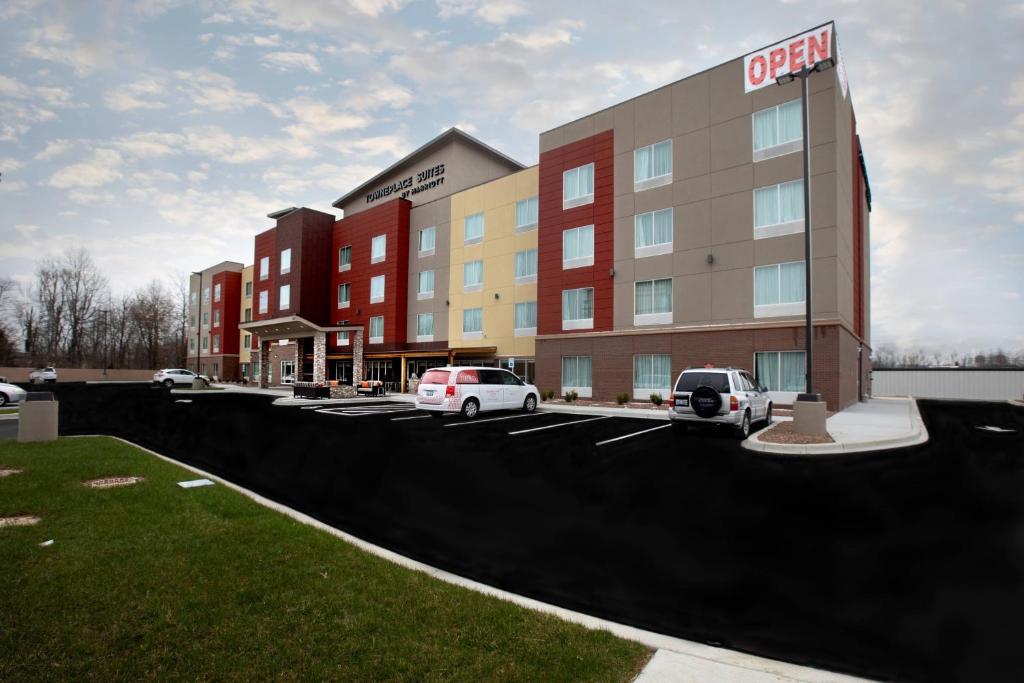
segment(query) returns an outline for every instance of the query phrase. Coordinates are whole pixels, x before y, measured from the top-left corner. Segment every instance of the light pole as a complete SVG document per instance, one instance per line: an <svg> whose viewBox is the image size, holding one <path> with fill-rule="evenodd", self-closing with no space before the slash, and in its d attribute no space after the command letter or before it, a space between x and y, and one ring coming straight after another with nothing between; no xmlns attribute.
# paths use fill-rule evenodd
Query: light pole
<svg viewBox="0 0 1024 683"><path fill-rule="evenodd" d="M805 275L805 333L806 363L805 374L806 384L804 393L798 394L797 401L819 402L821 397L813 391L812 283L812 262L809 154L810 143L809 134L809 120L808 81L811 74L828 70L834 66L834 60L830 57L811 66L804 65L799 71L791 72L778 77L775 83L782 85L789 83L798 78L801 80L802 88L801 104L803 141L803 189L804 211Z"/></svg>
<svg viewBox="0 0 1024 683"><path fill-rule="evenodd" d="M201 297L202 289L202 272L197 272L193 271L192 275L199 277L198 287L195 293L196 294L197 308L195 321L197 330L196 349L196 376L200 375L200 360L201 338L202 333L201 316L202 301Z"/></svg>

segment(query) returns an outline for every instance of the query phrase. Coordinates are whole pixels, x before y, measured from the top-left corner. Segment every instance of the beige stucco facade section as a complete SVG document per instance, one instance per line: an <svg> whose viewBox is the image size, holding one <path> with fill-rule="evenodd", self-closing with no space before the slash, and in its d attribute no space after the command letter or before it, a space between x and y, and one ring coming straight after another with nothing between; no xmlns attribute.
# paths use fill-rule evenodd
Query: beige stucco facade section
<svg viewBox="0 0 1024 683"><path fill-rule="evenodd" d="M253 273L254 269L253 265L248 265L242 271L240 297L239 319L242 324L247 321L246 311L249 310L249 319L251 319L253 305L252 292ZM247 345L246 340L247 332L240 329L239 344L239 364L250 364L252 355L250 351L251 344Z"/></svg>
<svg viewBox="0 0 1024 683"><path fill-rule="evenodd" d="M514 327L515 303L535 302L537 297L536 279L516 285L515 262L517 252L537 248L537 228L516 230L516 202L538 196L538 168L535 166L451 195L451 229L448 330L449 345L453 348L495 346L497 357L535 358L535 338L534 334L517 336ZM463 310L478 307L483 309L483 334L481 338L465 339L463 332ZM464 235L465 218L481 212L484 214L484 238L479 244L465 244ZM463 280L465 262L483 260L483 286L477 291L465 291Z"/></svg>

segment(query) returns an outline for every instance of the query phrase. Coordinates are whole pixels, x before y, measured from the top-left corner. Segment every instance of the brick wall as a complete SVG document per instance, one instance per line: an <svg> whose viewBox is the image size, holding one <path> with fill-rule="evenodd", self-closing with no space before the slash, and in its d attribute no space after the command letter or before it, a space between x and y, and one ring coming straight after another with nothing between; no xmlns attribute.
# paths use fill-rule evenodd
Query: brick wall
<svg viewBox="0 0 1024 683"><path fill-rule="evenodd" d="M221 354L239 354L239 333L238 326L240 319L241 272L223 271L214 275L212 279L211 294L212 299L211 309L211 350L213 349L212 342L212 334L220 334L220 345L219 349ZM221 289L221 298L218 302L214 295L219 284ZM220 323L218 327L212 327L213 320L216 316L218 312Z"/></svg>
<svg viewBox="0 0 1024 683"><path fill-rule="evenodd" d="M266 320L275 317L277 299L276 295L275 276L278 266L278 256L276 252L276 229L272 228L255 236L254 245L253 306L253 321ZM259 301L261 291L268 291L268 307L266 313L260 313ZM269 273L267 279L262 279L261 262L262 257L269 257Z"/></svg>

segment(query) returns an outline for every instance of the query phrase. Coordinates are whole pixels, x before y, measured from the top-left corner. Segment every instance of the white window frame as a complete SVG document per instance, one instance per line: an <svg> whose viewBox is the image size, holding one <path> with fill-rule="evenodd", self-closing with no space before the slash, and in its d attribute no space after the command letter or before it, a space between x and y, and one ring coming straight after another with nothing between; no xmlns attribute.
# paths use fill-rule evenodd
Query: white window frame
<svg viewBox="0 0 1024 683"><path fill-rule="evenodd" d="M290 309L290 284L279 286L278 310L282 311Z"/></svg>
<svg viewBox="0 0 1024 683"><path fill-rule="evenodd" d="M591 398L593 390L593 360L592 356L569 355L560 357L560 380L561 394L563 395L573 390L580 398ZM578 369L579 358L589 358L591 361L591 386L572 386L564 384L564 364L566 358L572 358L576 359L577 369L577 378L579 374Z"/></svg>
<svg viewBox="0 0 1024 683"><path fill-rule="evenodd" d="M482 259L474 259L474 260L463 262L463 292L471 292L480 291L483 289L484 277L484 263ZM481 278L479 283L470 284L466 282L466 266L475 263L481 263Z"/></svg>
<svg viewBox="0 0 1024 683"><path fill-rule="evenodd" d="M534 299L533 301L516 302L513 307L514 337L525 337L536 336L537 330L536 324L537 310L537 303ZM533 304L534 316L534 326L523 328L515 327L516 320L516 316L515 312L517 307L523 305Z"/></svg>
<svg viewBox="0 0 1024 683"><path fill-rule="evenodd" d="M591 162L574 168L563 171L562 195L563 201L563 210L594 203L594 199L596 186L595 163ZM592 168L590 175L593 180L594 187L590 187L590 194L577 194L571 197L566 198L566 188L570 173L575 175L572 181L576 184L576 191L579 192L579 171L588 167Z"/></svg>
<svg viewBox="0 0 1024 683"><path fill-rule="evenodd" d="M373 237L371 241L371 264L383 262L386 260L387 246L387 234L382 234ZM374 255L378 244L383 245L381 250L383 254L376 256Z"/></svg>
<svg viewBox="0 0 1024 683"><path fill-rule="evenodd" d="M463 309L462 332L462 338L465 340L477 340L483 338L484 320L483 322L484 312L483 307L471 307ZM465 313L472 310L480 310L480 330L468 331L464 328L466 323Z"/></svg>
<svg viewBox="0 0 1024 683"><path fill-rule="evenodd" d="M588 318L568 319L565 318L565 306L566 296L571 292L580 292L590 290L591 294L590 296L592 305L591 316L593 316L593 310L595 303L595 289L592 287L582 287L562 290L561 304L562 326L563 331L564 330L592 329L594 325L594 321L593 317Z"/></svg>
<svg viewBox="0 0 1024 683"><path fill-rule="evenodd" d="M651 394L657 393L661 395L663 399L668 400L672 393L672 382L674 382L671 353L654 353L652 354L634 354L632 358L633 363L632 372L633 376L632 381L633 398L637 400L648 400ZM664 356L669 357L669 364L668 385L661 387L638 387L636 384L636 359L639 357L647 357Z"/></svg>
<svg viewBox="0 0 1024 683"><path fill-rule="evenodd" d="M210 304L210 289L211 288L207 287L203 289L203 304Z"/></svg>
<svg viewBox="0 0 1024 683"><path fill-rule="evenodd" d="M634 150L634 192L639 192L670 184L673 180L674 165L673 150L673 144L672 137ZM669 153L670 167L667 173L657 176L652 176L642 179L638 179L637 174L638 167L637 162L637 155L644 150L650 150L651 158L653 165L654 151L654 147L668 143Z"/></svg>
<svg viewBox="0 0 1024 683"><path fill-rule="evenodd" d="M259 292L259 299L258 314L264 314L268 313L269 307L269 290L263 290Z"/></svg>
<svg viewBox="0 0 1024 683"><path fill-rule="evenodd" d="M578 233L589 228L593 237L596 232L594 225L584 225L563 230L562 235L562 256L563 270L593 266L594 262L594 239L591 240L591 246L592 250L589 255L579 256L568 260L565 256L565 248L566 240L570 232L576 235L577 244L579 241Z"/></svg>
<svg viewBox="0 0 1024 683"><path fill-rule="evenodd" d="M286 248L280 252L280 264L279 271L282 276L291 272L291 248Z"/></svg>
<svg viewBox="0 0 1024 683"><path fill-rule="evenodd" d="M340 347L341 346L348 346L350 343L350 336L348 331L337 331L336 336L335 345Z"/></svg>
<svg viewBox="0 0 1024 683"><path fill-rule="evenodd" d="M775 267L779 274L779 286L781 290L781 266L796 263L805 266L803 261L793 261L773 264L767 264L753 267L753 287L754 317L759 318L801 315L806 312L806 286L803 300L796 302L792 302L756 305L757 297L757 278L756 273L759 268ZM804 277L806 278L806 271Z"/></svg>
<svg viewBox="0 0 1024 683"><path fill-rule="evenodd" d="M220 310L216 308L213 312L213 327L220 327Z"/></svg>
<svg viewBox="0 0 1024 683"><path fill-rule="evenodd" d="M516 274L516 266L520 254L525 253L528 264L529 262L529 252L535 252L534 262L539 270L539 256L538 249L535 247L519 251L515 253L514 258L513 270L514 276L514 284L519 285L534 283L537 281L537 270L529 274L520 276Z"/></svg>
<svg viewBox="0 0 1024 683"><path fill-rule="evenodd" d="M796 234L804 232L805 218L795 220L757 226L757 195L758 191L774 188L776 196L776 206L781 208L781 185L800 184L802 188L803 179L799 179L755 188L752 193L753 239L762 239L792 234Z"/></svg>
<svg viewBox="0 0 1024 683"><path fill-rule="evenodd" d="M269 279L270 261L268 256L263 256L260 260L260 265L259 280L262 281Z"/></svg>
<svg viewBox="0 0 1024 683"><path fill-rule="evenodd" d="M642 258L669 253L673 253L674 243L674 207L657 210L634 215L634 258ZM667 211L670 218L671 229L669 234L670 238L668 242L654 244L641 247L636 247L637 237L636 239L637 232L640 228L639 222L643 216L651 215L652 225L656 215Z"/></svg>
<svg viewBox="0 0 1024 683"><path fill-rule="evenodd" d="M758 150L753 148L754 143L756 140L756 128L755 121L758 114L771 110L776 110L776 132L778 132L778 109L783 106L800 100L791 100L771 107L767 107L752 113L751 118L752 144L752 162L757 162L776 157L800 151L803 149L803 143L802 126L801 129L801 137L797 139L781 143Z"/></svg>
<svg viewBox="0 0 1024 683"><path fill-rule="evenodd" d="M804 360L805 374L807 365L806 351L803 349L787 349L779 351L755 351L753 355L753 378L757 381L759 371L758 366L758 355L763 354L774 354L779 356L778 367L781 375L781 353L798 353L803 354ZM804 389L802 386L801 389L796 391L772 390L768 392L770 398L775 402L782 404L791 404Z"/></svg>
<svg viewBox="0 0 1024 683"><path fill-rule="evenodd" d="M202 351L209 351L210 341L208 335L203 335L202 340Z"/></svg>
<svg viewBox="0 0 1024 683"><path fill-rule="evenodd" d="M371 316L368 322L369 344L378 344L383 343L384 337L384 316ZM380 336L373 336L374 320L380 320Z"/></svg>
<svg viewBox="0 0 1024 683"><path fill-rule="evenodd" d="M339 283L337 294L337 308L340 309L349 308L351 305L351 283ZM347 295L347 299L342 299L342 293L344 287Z"/></svg>
<svg viewBox="0 0 1024 683"><path fill-rule="evenodd" d="M417 274L417 300L428 300L433 299L436 286L436 273L432 268L427 270L421 271ZM432 286L430 291L422 290L423 282L423 275L426 273L431 273Z"/></svg>
<svg viewBox="0 0 1024 683"><path fill-rule="evenodd" d="M386 293L386 278L384 274L377 275L370 278L370 297L369 302L372 304L385 302ZM374 296L373 292L374 290L374 284L379 282L380 286L379 288L380 292L379 296Z"/></svg>
<svg viewBox="0 0 1024 683"><path fill-rule="evenodd" d="M253 284L251 280L245 283L245 298L251 299L253 290Z"/></svg>
<svg viewBox="0 0 1024 683"><path fill-rule="evenodd" d="M222 288L220 283L214 284L214 302L221 302L221 292Z"/></svg>
<svg viewBox="0 0 1024 683"><path fill-rule="evenodd" d="M243 347L248 350L251 346L251 334L246 334L244 335L243 336Z"/></svg>
<svg viewBox="0 0 1024 683"><path fill-rule="evenodd" d="M658 325L669 324L673 322L674 293L673 288L674 284L672 276L667 278L656 278L645 280L634 281L634 326ZM638 313L636 304L637 286L643 283L651 283L651 294L653 298L654 283L658 281L664 281L666 280L670 282L670 292L671 298L669 311L665 312L656 312L644 314Z"/></svg>
<svg viewBox="0 0 1024 683"><path fill-rule="evenodd" d="M533 196L521 200L517 200L515 206L515 217L516 223L515 228L516 232L524 232L536 229L539 219L539 196ZM531 223L518 224L519 212L519 206L525 203L527 206L527 214L534 218Z"/></svg>
<svg viewBox="0 0 1024 683"><path fill-rule="evenodd" d="M211 345L212 349L212 353L220 353L220 334L216 334L212 336L212 340Z"/></svg>
<svg viewBox="0 0 1024 683"><path fill-rule="evenodd" d="M202 314L202 323L203 327L208 328L210 327L210 315L209 311L204 311Z"/></svg>
<svg viewBox="0 0 1024 683"><path fill-rule="evenodd" d="M343 272L351 270L352 264L352 245L347 245L338 248L338 272ZM347 263L342 263L342 254L347 252L348 258Z"/></svg>
<svg viewBox="0 0 1024 683"><path fill-rule="evenodd" d="M483 241L486 229L486 222L484 212L477 212L473 214L465 216L463 220L463 227L464 245L480 244ZM466 235L466 230L469 220L477 217L478 215L480 218L481 226L480 235L478 236L470 237Z"/></svg>
<svg viewBox="0 0 1024 683"><path fill-rule="evenodd" d="M432 342L434 339L433 329L434 329L434 313L420 313L416 315L416 342ZM431 333L427 335L423 335L419 334L420 326L420 319L424 317L431 317Z"/></svg>
<svg viewBox="0 0 1024 683"><path fill-rule="evenodd" d="M436 245L436 226L430 226L419 231L418 236L418 255L420 258L435 255ZM432 234L432 246L425 249L423 247L423 239L425 234L429 233Z"/></svg>

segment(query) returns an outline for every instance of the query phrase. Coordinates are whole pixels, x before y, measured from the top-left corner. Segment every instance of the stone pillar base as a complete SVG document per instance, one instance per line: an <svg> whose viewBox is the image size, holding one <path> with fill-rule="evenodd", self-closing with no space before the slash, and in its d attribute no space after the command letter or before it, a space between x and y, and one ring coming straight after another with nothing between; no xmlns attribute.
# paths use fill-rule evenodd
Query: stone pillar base
<svg viewBox="0 0 1024 683"><path fill-rule="evenodd" d="M801 434L823 436L827 434L826 425L826 401L804 401L798 400L793 402L794 432Z"/></svg>
<svg viewBox="0 0 1024 683"><path fill-rule="evenodd" d="M21 403L18 416L18 432L17 441L21 443L43 441L55 441L58 436L58 427L59 405L58 401L26 401Z"/></svg>

